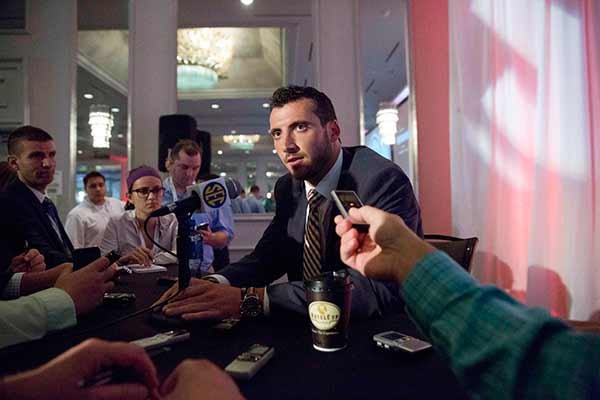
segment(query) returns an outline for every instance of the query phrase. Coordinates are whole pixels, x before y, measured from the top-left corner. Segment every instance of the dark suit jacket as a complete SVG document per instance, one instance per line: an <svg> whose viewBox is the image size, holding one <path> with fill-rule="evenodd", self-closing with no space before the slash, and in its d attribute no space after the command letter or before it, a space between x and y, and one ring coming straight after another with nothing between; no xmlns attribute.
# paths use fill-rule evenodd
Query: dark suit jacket
<svg viewBox="0 0 600 400"><path fill-rule="evenodd" d="M307 202L304 183L288 174L278 180L275 187L276 213L253 252L218 272L236 286L265 286L287 273L290 284L274 285L269 288L269 295L272 305L306 312L306 308L302 286L303 260L303 245ZM422 237L422 229L420 211L409 180L400 167L363 146L343 148L343 161L341 174L337 186L337 190L354 190L364 203L401 216L409 227ZM352 270L355 288L353 292L352 315L369 316L381 313L390 307L397 308L402 303L397 284L384 284L367 279ZM327 200L326 209L323 220L323 232L327 232L324 251L323 270L335 270L347 268L341 261L339 253L340 239L336 234L333 219L339 212L332 200Z"/></svg>
<svg viewBox="0 0 600 400"><path fill-rule="evenodd" d="M0 259L3 263L20 253L24 250L25 239L27 241L29 248L34 248L44 255L47 268L51 268L62 263L72 261L69 254L73 251L73 247L60 220L58 226L65 240L64 244L54 229L41 204L30 189L22 181L18 180L9 187L0 199L0 209L4 215L0 226L2 231L0 235ZM0 268L5 269L9 264L0 264Z"/></svg>

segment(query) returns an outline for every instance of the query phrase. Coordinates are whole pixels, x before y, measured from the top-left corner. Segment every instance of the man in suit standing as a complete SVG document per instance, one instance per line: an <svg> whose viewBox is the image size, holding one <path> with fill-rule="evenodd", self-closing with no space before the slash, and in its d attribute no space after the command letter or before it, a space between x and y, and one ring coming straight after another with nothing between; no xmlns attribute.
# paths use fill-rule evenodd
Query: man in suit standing
<svg viewBox="0 0 600 400"><path fill-rule="evenodd" d="M413 231L422 236L420 211L408 178L398 166L364 146L342 147L340 130L333 105L325 94L311 87L290 86L276 90L271 100L270 129L276 151L289 173L278 180L275 187L276 212L273 220L252 253L204 280L192 280L189 288L165 307L166 316L179 315L186 319L221 318L240 315L245 317L280 308L306 313L303 280L321 272L345 268L339 257L340 242L335 232L334 217L339 213L330 196L331 190L354 190L365 204L375 206L402 217ZM402 303L397 284L386 285L365 278L351 270L347 270L353 277L352 314L358 316L375 316ZM287 272L289 283L266 286ZM173 293L174 287L165 296Z"/></svg>
<svg viewBox="0 0 600 400"><path fill-rule="evenodd" d="M8 140L8 161L12 168L17 171L18 179L7 188L3 211L14 218L22 234L3 237L1 241L8 241L8 247L14 250L25 246L38 249L44 257L48 268L70 261L73 246L65 231L55 206L46 195L46 188L53 181L56 165L56 148L52 137L42 129L31 126L24 126L17 129L10 134ZM18 254L9 254L10 259ZM7 258L4 253L2 258Z"/></svg>

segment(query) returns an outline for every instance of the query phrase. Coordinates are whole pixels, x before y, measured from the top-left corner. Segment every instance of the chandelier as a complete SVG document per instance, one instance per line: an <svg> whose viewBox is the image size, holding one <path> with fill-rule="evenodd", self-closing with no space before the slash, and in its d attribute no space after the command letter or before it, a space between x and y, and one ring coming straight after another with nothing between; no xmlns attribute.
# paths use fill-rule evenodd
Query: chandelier
<svg viewBox="0 0 600 400"><path fill-rule="evenodd" d="M379 110L376 115L376 122L378 126L380 135L384 144L391 145L395 144L396 142L397 124L399 119L398 115L398 111L396 107L392 104L386 103L380 103Z"/></svg>
<svg viewBox="0 0 600 400"><path fill-rule="evenodd" d="M235 28L189 28L177 30L177 81L179 89L192 89L213 88L217 83L219 78L223 78L231 64L233 55Z"/></svg>
<svg viewBox="0 0 600 400"><path fill-rule="evenodd" d="M110 146L111 131L114 124L114 120L113 116L109 110L109 106L107 105L94 104L90 106L89 121L88 121L91 127L91 135L93 139L93 148L109 148Z"/></svg>
<svg viewBox="0 0 600 400"><path fill-rule="evenodd" d="M234 135L224 135L223 138L224 142L229 144L232 149L239 150L253 150L254 146L260 139L260 135L258 134L249 135L241 134Z"/></svg>

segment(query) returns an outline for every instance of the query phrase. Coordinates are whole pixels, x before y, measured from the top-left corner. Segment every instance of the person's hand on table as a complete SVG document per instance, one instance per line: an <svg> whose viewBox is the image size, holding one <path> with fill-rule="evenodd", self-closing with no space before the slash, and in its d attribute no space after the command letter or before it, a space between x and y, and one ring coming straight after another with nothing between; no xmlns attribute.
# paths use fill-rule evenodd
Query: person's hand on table
<svg viewBox="0 0 600 400"><path fill-rule="evenodd" d="M159 385L155 367L143 348L133 344L114 342L108 342L97 339L89 339L71 349L42 366L27 372L5 378L0 391L8 399L59 399L63 400L98 399L110 400L115 399L141 400L146 399L152 394L156 394ZM83 383L98 373L114 367L131 369L140 382L116 384L110 384L86 387Z"/></svg>
<svg viewBox="0 0 600 400"><path fill-rule="evenodd" d="M369 206L364 206L359 209L354 208L350 209L350 217L354 223L365 223L370 225L368 234L360 233L352 227L352 222L338 215L335 219L336 225L336 233L341 237L340 256L343 262L370 278L403 282L417 262L435 249L417 236L405 225L401 218Z"/></svg>
<svg viewBox="0 0 600 400"><path fill-rule="evenodd" d="M148 267L152 264L153 254L152 250L148 249L143 246L139 246L120 258L118 263L125 264L137 264Z"/></svg>
<svg viewBox="0 0 600 400"><path fill-rule="evenodd" d="M163 383L160 388L160 393L164 400L214 399L218 400L223 399L244 399L239 390L229 375L208 360L192 360L188 359L179 364L175 369Z"/></svg>
<svg viewBox="0 0 600 400"><path fill-rule="evenodd" d="M104 293L110 290L114 287L114 282L111 281L117 273L116 269L109 265L109 261L106 257L102 257L85 267L73 272L67 271L60 275L56 281L55 287L62 289L70 295L75 305L77 316L93 310L102 302Z"/></svg>
<svg viewBox="0 0 600 400"><path fill-rule="evenodd" d="M36 249L29 249L21 254L14 257L11 261L9 268L12 272L18 273L21 272L25 273L40 272L45 271L46 265L44 260L44 256Z"/></svg>
<svg viewBox="0 0 600 400"><path fill-rule="evenodd" d="M167 303L163 308L164 314L168 316L180 316L184 319L188 320L203 319L221 319L239 316L241 297L241 289L236 287L215 283L200 279L192 278L189 286L181 293ZM177 293L179 289L177 282L171 288L167 290L155 304L157 304L166 300Z"/></svg>

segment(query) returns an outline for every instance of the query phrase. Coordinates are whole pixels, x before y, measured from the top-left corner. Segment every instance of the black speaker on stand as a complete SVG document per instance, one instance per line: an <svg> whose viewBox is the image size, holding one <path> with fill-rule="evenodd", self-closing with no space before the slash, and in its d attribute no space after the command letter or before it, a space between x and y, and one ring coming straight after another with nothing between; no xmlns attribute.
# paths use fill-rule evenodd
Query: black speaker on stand
<svg viewBox="0 0 600 400"><path fill-rule="evenodd" d="M203 146L202 142L199 136L199 132L197 128L196 120L191 116L182 114L174 114L170 115L164 115L159 118L159 140L158 169L163 172L167 172L165 165L169 150L180 140L185 139L191 139Z"/></svg>

